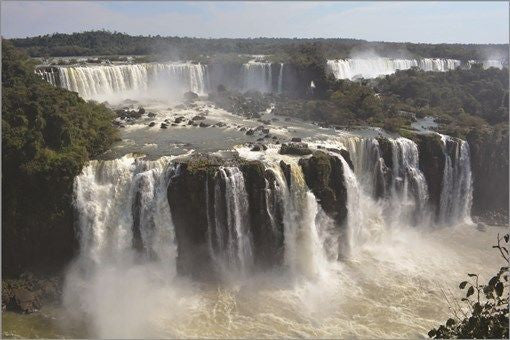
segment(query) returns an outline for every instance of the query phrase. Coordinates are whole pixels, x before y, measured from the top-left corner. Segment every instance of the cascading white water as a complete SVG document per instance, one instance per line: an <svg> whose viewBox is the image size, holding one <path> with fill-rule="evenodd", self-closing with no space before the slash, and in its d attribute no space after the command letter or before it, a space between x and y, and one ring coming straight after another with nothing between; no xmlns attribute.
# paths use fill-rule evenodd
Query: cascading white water
<svg viewBox="0 0 510 340"><path fill-rule="evenodd" d="M271 63L254 61L250 61L250 62L243 64L242 69L243 91L257 91L267 93L272 91L272 78Z"/></svg>
<svg viewBox="0 0 510 340"><path fill-rule="evenodd" d="M462 64L460 60L432 58L414 59L401 59L379 58L367 58L363 59L351 59L327 60L327 66L330 72L338 79L353 79L361 77L366 78L375 78L380 76L392 74L399 70L405 70L413 67L417 67L425 71L435 71L442 72L455 69Z"/></svg>
<svg viewBox="0 0 510 340"><path fill-rule="evenodd" d="M248 273L253 264L252 238L248 218L249 211L247 194L245 188L243 173L236 167L221 167L216 178L215 191L214 195L215 199L214 203L216 212L215 216L214 231L211 230L212 226L211 220L209 223L209 236L213 258L224 275L230 272L238 272L242 274ZM221 197L220 181L222 181L225 187L224 198L226 205L225 207L220 207ZM226 212L226 220L220 218L219 208L225 208ZM218 243L216 247L212 246L212 240L211 236L213 232Z"/></svg>
<svg viewBox="0 0 510 340"><path fill-rule="evenodd" d="M40 76L46 81L50 83L50 84L54 86L58 86L57 77L58 79L58 71L52 68L49 69L37 69L36 68L35 73Z"/></svg>
<svg viewBox="0 0 510 340"><path fill-rule="evenodd" d="M365 191L371 196L383 195L387 191L386 184L382 178L385 165L380 153L378 139L370 138L349 137L344 142L354 163L354 169L356 178ZM379 189L380 193L376 192L378 191L377 185L379 184L383 187Z"/></svg>
<svg viewBox="0 0 510 340"><path fill-rule="evenodd" d="M424 58L419 60L419 68L425 71L446 72L444 71L453 70L460 66L463 63L459 60L451 59L445 59L433 58L435 59L428 58Z"/></svg>
<svg viewBox="0 0 510 340"><path fill-rule="evenodd" d="M422 216L420 215L425 213L426 206L428 199L427 183L423 174L419 168L418 159L418 150L416 145L413 141L400 137L390 141L392 146L392 178L390 188L390 193L392 197L390 201L391 211L390 215L393 223L405 221L404 223L412 225L422 222Z"/></svg>
<svg viewBox="0 0 510 340"><path fill-rule="evenodd" d="M470 152L468 143L464 141L454 139L445 135L441 135L445 159L445 163L440 201L439 214L439 219L441 223L448 224L458 222L471 223L470 213L472 201L472 178L470 160Z"/></svg>
<svg viewBox="0 0 510 340"><path fill-rule="evenodd" d="M121 65L102 65L72 66L58 67L60 86L69 90L77 92L84 98L100 100L114 97L139 96L171 97L173 95L182 95L183 92L190 91L200 94L206 94L208 89L207 66L199 64L187 63L145 63L143 64Z"/></svg>
<svg viewBox="0 0 510 340"><path fill-rule="evenodd" d="M143 249L148 255L156 255L158 259L170 264L170 269L175 268L175 259L176 253L174 241L174 232L166 194L169 178L170 157L163 157L156 161L148 161L128 155L119 159L108 161L91 161L76 178L74 183L75 205L78 212L78 233L80 240L80 255L98 264L104 261L110 261L122 258L132 249L138 230Z"/></svg>
<svg viewBox="0 0 510 340"><path fill-rule="evenodd" d="M281 195L278 199L283 202L283 214L285 253L284 259L285 264L293 275L311 278L315 278L321 275L325 268L326 262L324 247L320 239L317 221L319 209L315 196L307 188L301 168L297 163L290 162L290 185L288 185L284 175L278 163L270 165L270 169L273 171L279 190L274 194Z"/></svg>
<svg viewBox="0 0 510 340"><path fill-rule="evenodd" d="M283 91L283 75L284 63L280 63L280 67L278 79L278 93L282 93Z"/></svg>

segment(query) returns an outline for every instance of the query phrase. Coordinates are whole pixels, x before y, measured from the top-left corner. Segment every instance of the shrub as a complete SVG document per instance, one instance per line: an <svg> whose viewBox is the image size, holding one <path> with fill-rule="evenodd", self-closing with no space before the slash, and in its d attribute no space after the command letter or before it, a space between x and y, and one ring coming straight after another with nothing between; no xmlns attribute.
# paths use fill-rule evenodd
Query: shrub
<svg viewBox="0 0 510 340"><path fill-rule="evenodd" d="M467 306L466 311L460 308L451 308L454 312L454 317L447 320L445 324L429 331L428 335L433 338L509 338L509 321L508 317L509 311L508 289L509 269L508 265L500 268L498 272L485 285L479 283L479 276L476 274L468 274L469 279L460 283L459 288L466 291L466 295L462 300ZM509 255L507 246L510 236L508 233L501 238L498 233L497 244L492 247L498 249L505 262L508 263Z"/></svg>

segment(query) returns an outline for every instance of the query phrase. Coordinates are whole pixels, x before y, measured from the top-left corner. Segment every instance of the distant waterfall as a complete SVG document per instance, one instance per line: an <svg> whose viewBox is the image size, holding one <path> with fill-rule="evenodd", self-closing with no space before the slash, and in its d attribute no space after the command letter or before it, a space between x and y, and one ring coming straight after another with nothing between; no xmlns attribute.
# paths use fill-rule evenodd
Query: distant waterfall
<svg viewBox="0 0 510 340"><path fill-rule="evenodd" d="M57 69L55 68L49 68L47 69L37 69L36 68L35 73L40 76L46 81L50 83L51 85L55 86L59 86L59 73Z"/></svg>
<svg viewBox="0 0 510 340"><path fill-rule="evenodd" d="M250 62L243 64L242 71L243 91L256 91L268 93L268 92L272 92L273 88L272 83L272 76L271 63L263 62L250 61Z"/></svg>
<svg viewBox="0 0 510 340"><path fill-rule="evenodd" d="M278 93L282 93L283 91L283 72L284 64L282 63L280 63L280 67L278 79Z"/></svg>
<svg viewBox="0 0 510 340"><path fill-rule="evenodd" d="M455 69L462 64L460 60L448 59L433 59L429 58L417 59L401 59L379 58L369 58L365 59L351 59L327 60L327 66L330 72L338 79L353 79L361 77L364 78L375 78L380 76L392 74L399 70L405 70L413 67L417 67L425 71L435 71L442 72Z"/></svg>
<svg viewBox="0 0 510 340"><path fill-rule="evenodd" d="M470 60L468 61L468 65L470 66L474 64L478 64L481 63L484 69L485 68L486 69L492 67L496 68L501 69L504 67L508 67L508 60L489 59L484 61Z"/></svg>
<svg viewBox="0 0 510 340"><path fill-rule="evenodd" d="M441 135L445 158L445 163L439 213L441 223L451 223L457 221L463 221L470 222L470 212L472 201L472 178L470 162L470 152L468 143L460 140L455 140L449 136Z"/></svg>
<svg viewBox="0 0 510 340"><path fill-rule="evenodd" d="M207 69L205 65L189 63L148 63L144 64L122 65L107 65L67 66L57 67L59 82L59 86L78 93L82 97L86 99L105 99L116 96L125 96L129 94L136 96L143 95L158 95L166 97L176 94L180 95L184 92L191 91L200 94L206 94L208 89ZM49 71L40 70L36 71L51 83L57 85L56 81L51 79L51 75Z"/></svg>

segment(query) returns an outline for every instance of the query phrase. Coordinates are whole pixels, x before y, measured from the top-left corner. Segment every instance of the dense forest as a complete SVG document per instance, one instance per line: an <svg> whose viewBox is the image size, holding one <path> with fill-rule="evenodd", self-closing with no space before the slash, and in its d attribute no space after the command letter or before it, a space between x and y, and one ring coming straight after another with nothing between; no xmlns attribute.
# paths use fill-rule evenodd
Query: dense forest
<svg viewBox="0 0 510 340"><path fill-rule="evenodd" d="M87 160L105 151L116 138L116 132L111 124L112 112L103 105L86 102L75 93L51 86L34 73L33 61L24 53L17 50L9 41L2 40L2 230L2 241L3 275L7 276L24 269L29 264L38 265L41 270L47 265L59 264L69 258L74 245L60 240L72 233L73 217L71 204L73 180Z"/></svg>
<svg viewBox="0 0 510 340"><path fill-rule="evenodd" d="M27 51L31 57L110 55L145 55L158 54L173 58L191 59L198 58L203 55L237 53L242 54L279 54L300 45L313 43L323 49L327 58L345 58L366 51L370 51L381 56L394 57L415 57L448 58L467 60L473 59L482 60L492 57L508 60L508 45L502 44L488 44L484 45L466 44L431 44L380 42L369 42L364 40L335 38L331 39L318 38L310 39L271 38L235 39L211 39L180 37L145 36L133 36L117 32L111 32L103 30L69 34L56 34L17 39L11 39L14 45Z"/></svg>

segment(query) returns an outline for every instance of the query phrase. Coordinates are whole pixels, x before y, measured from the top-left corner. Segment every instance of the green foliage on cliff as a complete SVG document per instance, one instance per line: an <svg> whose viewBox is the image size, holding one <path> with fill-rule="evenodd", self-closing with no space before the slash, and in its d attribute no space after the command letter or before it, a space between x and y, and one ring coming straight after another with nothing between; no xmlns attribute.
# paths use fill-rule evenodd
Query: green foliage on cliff
<svg viewBox="0 0 510 340"><path fill-rule="evenodd" d="M509 77L507 68L502 70L494 68L484 69L477 64L470 69L459 69L446 72L427 72L416 69L401 71L380 79L354 81L329 79L318 66L309 73L308 77L322 83L321 91L304 97L292 93L279 99L276 104L277 113L331 124L346 125L365 125L380 126L391 132L397 132L402 128L410 128L410 124L416 117L433 116L440 125L440 131L458 137L465 138L471 129L495 126L505 124L509 117L508 100L509 96L508 85ZM319 65L320 57L317 57L315 63Z"/></svg>
<svg viewBox="0 0 510 340"><path fill-rule="evenodd" d="M508 69L501 70L493 68L484 70L480 65L474 65L469 70L460 69L447 72L426 72L415 69L398 72L379 81L377 87L383 95L395 95L402 101L413 107L416 111L420 111L431 114L442 115L445 122L452 121L457 121L461 126L478 125L484 122L495 124L508 121L508 84L509 78Z"/></svg>
<svg viewBox="0 0 510 340"><path fill-rule="evenodd" d="M2 164L3 240L9 240L2 245L5 272L14 271L30 262L49 261L54 256L62 255L63 247L69 247L72 240L63 246L50 237L65 237L72 233L71 199L73 178L80 172L83 165L91 157L95 157L108 149L116 137L115 131L111 124L112 112L104 106L85 101L76 94L50 85L34 73L33 62L24 54L15 49L10 42L2 40Z"/></svg>

